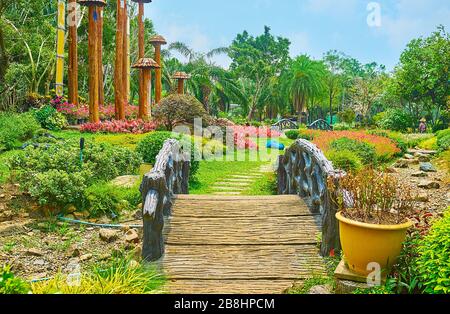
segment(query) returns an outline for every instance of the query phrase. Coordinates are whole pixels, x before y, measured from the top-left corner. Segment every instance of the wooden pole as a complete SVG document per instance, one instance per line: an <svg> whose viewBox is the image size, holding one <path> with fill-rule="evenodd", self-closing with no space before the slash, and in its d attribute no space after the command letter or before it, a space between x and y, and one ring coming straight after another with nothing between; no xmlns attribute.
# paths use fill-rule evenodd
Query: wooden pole
<svg viewBox="0 0 450 314"><path fill-rule="evenodd" d="M56 90L56 96L63 96L64 93L63 88L64 70L65 34L65 2L61 0L58 0L57 5L58 5L57 18L57 32L56 67L56 78L55 82Z"/></svg>
<svg viewBox="0 0 450 314"><path fill-rule="evenodd" d="M78 41L77 34L77 4L76 0L69 0L69 6L68 15L72 18L68 21L69 27L69 50L68 57L69 55L68 74L68 86L69 102L78 106L78 64L77 41Z"/></svg>
<svg viewBox="0 0 450 314"><path fill-rule="evenodd" d="M159 43L155 43L155 60L157 64L161 66L160 68L156 68L155 71L155 102L157 105L160 101L162 96L162 73L161 52L161 44Z"/></svg>
<svg viewBox="0 0 450 314"><path fill-rule="evenodd" d="M128 95L128 77L130 70L129 71L128 50L128 41L127 26L128 22L127 7L127 0L123 0L124 4L122 16L123 18L123 39L122 46L123 44L122 67L123 73L122 77L123 81L122 83L123 93L123 100L121 109L120 114L121 120L125 119L125 106L128 105L129 98Z"/></svg>
<svg viewBox="0 0 450 314"><path fill-rule="evenodd" d="M178 94L184 94L184 79L178 79Z"/></svg>
<svg viewBox="0 0 450 314"><path fill-rule="evenodd" d="M103 56L102 58L103 50L103 12L104 12L102 7L98 7L98 24L97 22L98 31L97 35L98 35L97 43L98 59L98 76L99 94L99 98L98 100L100 105L104 105L104 84L103 79L104 81L103 64Z"/></svg>
<svg viewBox="0 0 450 314"><path fill-rule="evenodd" d="M138 26L139 30L138 35L138 45L139 49L138 53L139 55L139 59L143 58L145 54L144 35L144 25L143 21L144 15L144 5L143 3L139 3L138 22ZM144 79L143 70L139 70L139 118L142 119L144 118L143 113L145 105L145 100L143 92L144 92L144 83L143 85Z"/></svg>
<svg viewBox="0 0 450 314"><path fill-rule="evenodd" d="M147 120L149 116L148 111L148 109L150 105L151 97L150 91L151 85L150 87L151 81L151 70L149 69L142 69L141 71L143 80L142 81L142 94L143 98L139 100L144 104L143 106L139 106L139 118L145 120Z"/></svg>
<svg viewBox="0 0 450 314"><path fill-rule="evenodd" d="M123 20L122 16L124 0L117 0L116 13L116 48L115 71L115 76L114 80L115 90L115 116L118 120L122 119L121 114L121 109L123 102L123 78L122 80L123 72L122 68L123 64Z"/></svg>
<svg viewBox="0 0 450 314"><path fill-rule="evenodd" d="M89 70L89 100L90 122L96 123L99 122L98 99L99 94L98 91L98 58L97 41L98 37L97 32L97 23L96 18L98 18L98 12L97 7L93 6L89 6L89 19L88 38Z"/></svg>

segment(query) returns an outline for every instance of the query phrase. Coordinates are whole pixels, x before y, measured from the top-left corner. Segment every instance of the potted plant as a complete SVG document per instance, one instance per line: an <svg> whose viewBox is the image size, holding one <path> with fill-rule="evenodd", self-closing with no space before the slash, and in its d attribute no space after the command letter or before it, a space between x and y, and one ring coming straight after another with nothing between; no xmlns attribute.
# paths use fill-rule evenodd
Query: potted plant
<svg viewBox="0 0 450 314"><path fill-rule="evenodd" d="M413 209L415 199L412 195L411 189L405 186L400 186L395 178L387 174L379 173L372 169L365 169L355 174L349 174L339 180L338 184L329 181L330 191L335 193L339 211L336 215L339 223L341 245L344 255L344 260L349 269L358 274L366 276L373 271L373 263L377 263L382 271L389 271L396 261L401 252L402 244L405 240L407 230L414 224L407 218Z"/></svg>

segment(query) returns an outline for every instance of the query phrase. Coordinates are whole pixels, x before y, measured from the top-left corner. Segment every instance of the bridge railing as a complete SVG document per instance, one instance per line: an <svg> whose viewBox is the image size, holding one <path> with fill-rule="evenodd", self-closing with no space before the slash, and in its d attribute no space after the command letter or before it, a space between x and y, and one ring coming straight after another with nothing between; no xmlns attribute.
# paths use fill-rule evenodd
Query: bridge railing
<svg viewBox="0 0 450 314"><path fill-rule="evenodd" d="M190 154L183 152L181 145L177 140L170 139L166 141L158 155L154 166L150 172L145 175L140 187L140 191L142 196L143 212L143 242L142 255L145 261L155 261L162 257L164 253L164 240L163 236L164 216L170 216L173 203L173 198L175 194L188 194L190 165Z"/></svg>
<svg viewBox="0 0 450 314"><path fill-rule="evenodd" d="M283 195L298 195L306 200L311 209L312 213L320 214L320 221L322 232L321 254L324 256L329 256L331 252L340 250L339 232L338 223L335 217L337 210L337 205L335 201L336 196L328 191L327 186L327 180L330 178L336 182L342 177L346 175L345 172L334 169L332 164L316 146L308 141L301 139L295 142L291 147L287 149L284 155L279 157L278 170L278 194Z"/></svg>
<svg viewBox="0 0 450 314"><path fill-rule="evenodd" d="M283 119L272 125L272 127L278 129L279 131L283 131L289 129L298 129L298 124L295 122L291 120L287 119Z"/></svg>

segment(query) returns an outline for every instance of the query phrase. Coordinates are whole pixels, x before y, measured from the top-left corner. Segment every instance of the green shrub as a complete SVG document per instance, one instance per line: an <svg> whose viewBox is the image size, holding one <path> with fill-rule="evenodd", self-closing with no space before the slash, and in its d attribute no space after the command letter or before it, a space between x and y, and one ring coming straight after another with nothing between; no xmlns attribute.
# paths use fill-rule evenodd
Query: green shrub
<svg viewBox="0 0 450 314"><path fill-rule="evenodd" d="M28 113L24 114L0 113L0 150L4 149L9 150L19 146L25 141L33 137L37 132L41 128L39 124L36 120L33 115Z"/></svg>
<svg viewBox="0 0 450 314"><path fill-rule="evenodd" d="M0 294L26 294L30 291L30 287L27 282L19 278L15 277L11 270L9 265L4 265L0 272Z"/></svg>
<svg viewBox="0 0 450 314"><path fill-rule="evenodd" d="M56 109L49 105L47 105L39 109L34 111L34 115L43 128L50 130L57 131L64 129L68 124L67 120L63 114L59 113Z"/></svg>
<svg viewBox="0 0 450 314"><path fill-rule="evenodd" d="M152 132L139 142L137 146L137 151L142 157L144 161L153 165L156 161L156 158L163 146L165 141L169 139L175 139L180 140L182 145L188 145L190 140L191 154L191 162L190 177L193 178L197 172L199 167L199 160L201 156L198 149L194 143L194 139L190 137L179 134L174 134L171 132Z"/></svg>
<svg viewBox="0 0 450 314"><path fill-rule="evenodd" d="M340 151L332 150L327 152L326 156L333 164L336 169L340 169L344 170L348 172L357 171L362 168L362 164L361 160L356 153L349 150L342 150Z"/></svg>
<svg viewBox="0 0 450 314"><path fill-rule="evenodd" d="M447 130L443 130L436 133L437 139L437 144L438 148L440 151L444 151L450 148L450 129L445 129Z"/></svg>
<svg viewBox="0 0 450 314"><path fill-rule="evenodd" d="M378 127L395 131L399 131L404 132L410 128L412 124L412 120L410 115L405 111L401 109L388 109L384 115L378 123Z"/></svg>
<svg viewBox="0 0 450 314"><path fill-rule="evenodd" d="M118 176L137 173L141 160L138 154L126 148L116 147L106 144L98 144L86 143L84 155L83 164L80 163L78 141L65 141L57 143L36 147L30 146L18 154L11 157L8 162L9 166L24 190L29 192L41 205L52 205L62 208L73 204L79 208L85 203L84 192L87 187L97 182L108 181Z"/></svg>
<svg viewBox="0 0 450 314"><path fill-rule="evenodd" d="M138 185L131 188L121 187L106 183L100 183L91 186L84 191L84 196L86 200L86 209L90 214L91 217L97 217L103 214L113 214L118 217L122 211L130 211L135 209L142 201Z"/></svg>
<svg viewBox="0 0 450 314"><path fill-rule="evenodd" d="M425 293L438 294L446 294L450 293L450 216L450 208L449 208L443 218L435 223L431 228L429 233L420 243L418 247L417 271L418 273L421 287Z"/></svg>
<svg viewBox="0 0 450 314"><path fill-rule="evenodd" d="M356 115L353 109L347 109L346 110L339 112L338 115L339 121L341 121L346 124L351 124L355 121Z"/></svg>
<svg viewBox="0 0 450 314"><path fill-rule="evenodd" d="M300 132L299 130L289 130L285 132L286 137L292 140L297 140L299 138Z"/></svg>
<svg viewBox="0 0 450 314"><path fill-rule="evenodd" d="M338 123L333 125L333 130L336 131L342 131L351 130L353 128L352 125L344 122L345 123Z"/></svg>
<svg viewBox="0 0 450 314"><path fill-rule="evenodd" d="M377 161L377 156L376 151L374 147L364 142L360 142L355 140L343 137L332 142L330 146L331 149L337 151L349 151L355 153L359 157L363 164L375 164Z"/></svg>

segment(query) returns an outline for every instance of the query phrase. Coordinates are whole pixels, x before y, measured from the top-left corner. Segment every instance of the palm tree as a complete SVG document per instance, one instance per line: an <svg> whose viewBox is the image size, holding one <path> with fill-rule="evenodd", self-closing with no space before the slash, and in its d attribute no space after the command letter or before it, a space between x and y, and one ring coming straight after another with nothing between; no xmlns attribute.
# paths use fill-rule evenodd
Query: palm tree
<svg viewBox="0 0 450 314"><path fill-rule="evenodd" d="M282 92L293 104L293 108L298 111L300 121L303 112L307 110L308 103L321 96L326 89L325 80L327 72L326 68L322 62L313 60L307 55L301 55L289 63L287 70L281 75L281 86Z"/></svg>

